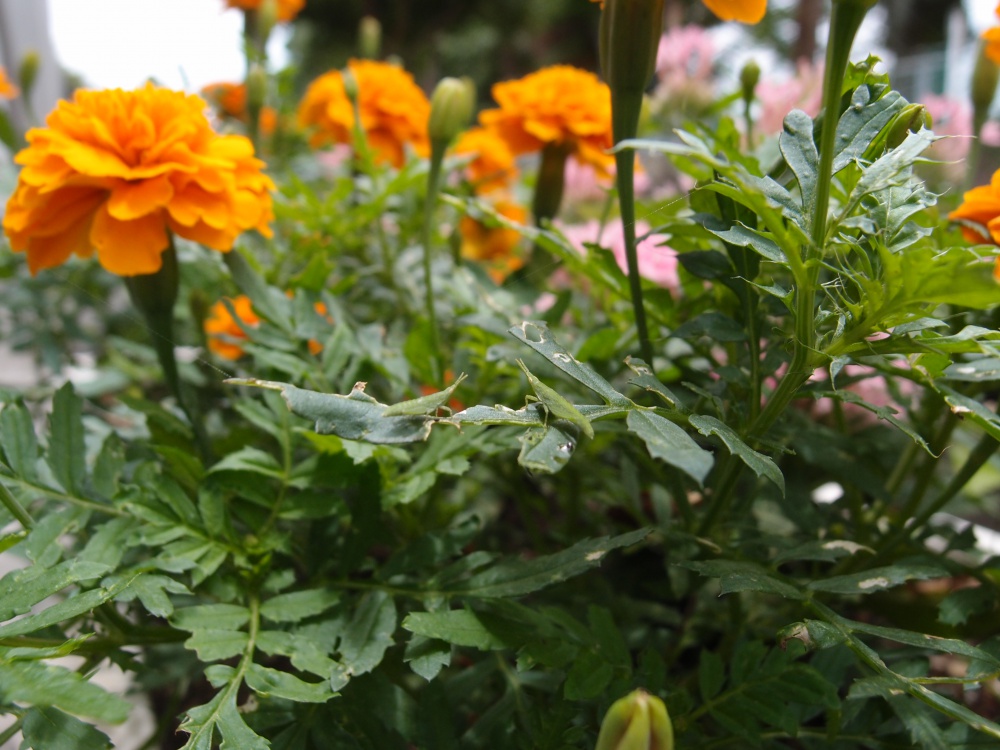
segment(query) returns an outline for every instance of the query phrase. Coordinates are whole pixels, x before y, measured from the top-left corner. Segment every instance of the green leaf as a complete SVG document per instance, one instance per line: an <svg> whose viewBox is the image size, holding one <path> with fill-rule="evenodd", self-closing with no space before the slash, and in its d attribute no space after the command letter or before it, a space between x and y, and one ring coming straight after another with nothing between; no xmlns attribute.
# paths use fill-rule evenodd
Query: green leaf
<svg viewBox="0 0 1000 750"><path fill-rule="evenodd" d="M94 488L104 499L111 500L118 492L119 480L125 465L125 444L116 433L110 433L104 441L96 459L92 476Z"/></svg>
<svg viewBox="0 0 1000 750"><path fill-rule="evenodd" d="M703 701L707 703L720 692L725 681L725 669L721 657L716 653L703 648L699 661L698 673L699 691Z"/></svg>
<svg viewBox="0 0 1000 750"><path fill-rule="evenodd" d="M278 461L270 454L257 448L248 446L228 455L208 469L210 474L225 471L245 471L280 480L285 480L285 473Z"/></svg>
<svg viewBox="0 0 1000 750"><path fill-rule="evenodd" d="M350 622L342 635L338 649L343 663L348 674L356 676L370 672L381 662L386 650L393 644L393 635L397 622L395 603L391 596L382 591L372 591L363 596Z"/></svg>
<svg viewBox="0 0 1000 750"><path fill-rule="evenodd" d="M279 391L292 412L315 422L314 431L320 434L333 434L343 438L378 444L394 444L425 441L429 435L436 418L424 415L386 416L387 407L364 393L364 383L358 383L348 396L320 393L301 389L285 383L252 379L230 379L224 382L229 384L265 388Z"/></svg>
<svg viewBox="0 0 1000 750"><path fill-rule="evenodd" d="M247 726L236 706L236 691L228 689L218 693L209 703L188 710L184 721L178 728L190 735L182 750L210 750L214 747L213 738L217 729L222 738L221 750L268 750L271 745Z"/></svg>
<svg viewBox="0 0 1000 750"><path fill-rule="evenodd" d="M779 147L786 162L795 176L799 186L803 211L807 215L813 214L819 171L819 157L814 138L814 127L812 118L800 110L793 110L784 118L783 131L779 137Z"/></svg>
<svg viewBox="0 0 1000 750"><path fill-rule="evenodd" d="M651 456L658 458L688 474L700 484L703 483L714 463L713 455L699 446L684 430L668 420L651 411L637 410L629 412L626 422L629 431L643 439Z"/></svg>
<svg viewBox="0 0 1000 750"><path fill-rule="evenodd" d="M834 577L811 582L808 586L809 590L849 595L854 594L871 594L901 585L911 580L925 580L942 577L948 574L939 567L920 565L892 565L873 569L860 573Z"/></svg>
<svg viewBox="0 0 1000 750"><path fill-rule="evenodd" d="M184 643L184 647L197 652L199 660L207 662L228 659L242 654L246 648L249 640L248 634L244 632L224 629L196 629Z"/></svg>
<svg viewBox="0 0 1000 750"><path fill-rule="evenodd" d="M306 631L308 633L264 630L259 632L256 644L257 648L267 654L287 656L295 668L328 679L339 665L327 654L332 648L327 636Z"/></svg>
<svg viewBox="0 0 1000 750"><path fill-rule="evenodd" d="M568 422L553 422L543 427L530 429L519 438L522 447L518 457L518 463L528 471L541 474L554 474L563 468L569 461L577 445L575 428Z"/></svg>
<svg viewBox="0 0 1000 750"><path fill-rule="evenodd" d="M157 617L170 617L174 611L173 604L166 592L187 595L192 593L181 583L166 576L153 574L143 574L134 580L130 586L117 600L122 601L131 601L137 597L145 609L151 614Z"/></svg>
<svg viewBox="0 0 1000 750"><path fill-rule="evenodd" d="M862 157L890 121L907 104L906 100L895 91L889 91L883 96L872 101L870 89L866 86L859 86L853 93L850 105L841 117L837 126L837 143L844 146L836 153L833 164L833 174L836 174Z"/></svg>
<svg viewBox="0 0 1000 750"><path fill-rule="evenodd" d="M741 459L759 477L765 477L777 486L783 495L785 488L784 478L779 468L770 458L751 449L739 436L735 431L714 417L694 415L689 418L690 424L702 434L708 436L714 435L721 439L730 453Z"/></svg>
<svg viewBox="0 0 1000 750"><path fill-rule="evenodd" d="M605 692L614 674L614 668L598 654L589 650L584 650L577 658L570 667L564 687L564 697L570 700L578 700L583 701L592 700Z"/></svg>
<svg viewBox="0 0 1000 750"><path fill-rule="evenodd" d="M223 630L233 630L241 627L248 623L250 618L250 611L245 605L221 604L199 605L176 610L170 620L173 627L191 632L208 629Z"/></svg>
<svg viewBox="0 0 1000 750"><path fill-rule="evenodd" d="M408 615L402 622L402 628L430 639L435 639L459 646L472 647L481 651L498 650L515 647L520 644L510 642L501 634L497 634L489 617L466 609L435 612L415 612Z"/></svg>
<svg viewBox="0 0 1000 750"><path fill-rule="evenodd" d="M8 620L15 616L28 612L33 606L73 584L96 579L104 575L110 569L106 564L77 560L62 562L52 568L42 569L39 565L10 572L0 582L0 621Z"/></svg>
<svg viewBox="0 0 1000 750"><path fill-rule="evenodd" d="M337 603L340 597L337 592L326 589L311 589L282 594L271 598L263 602L260 609L261 616L273 622L297 622L303 619L322 613Z"/></svg>
<svg viewBox="0 0 1000 750"><path fill-rule="evenodd" d="M52 470L53 475L63 489L69 493L79 493L85 473L85 455L84 432L82 421L82 400L74 393L71 383L67 383L56 392L53 401L53 410L49 418L49 444L45 459Z"/></svg>
<svg viewBox="0 0 1000 750"><path fill-rule="evenodd" d="M568 579L597 566L610 551L634 545L641 541L650 533L651 529L641 529L614 537L603 537L582 541L560 552L527 560L516 559L503 561L448 589L449 594L485 599L523 596Z"/></svg>
<svg viewBox="0 0 1000 750"><path fill-rule="evenodd" d="M118 724L127 718L132 705L122 698L107 692L75 671L34 661L18 661L10 663L0 663L0 695L5 703L21 703L30 705L55 707L78 716Z"/></svg>
<svg viewBox="0 0 1000 750"><path fill-rule="evenodd" d="M706 577L720 578L720 594L724 594L743 591L755 591L772 594L793 599L803 599L802 594L796 587L775 577L768 571L755 563L726 560L715 560L702 562L689 562L677 563L681 567L693 570Z"/></svg>
<svg viewBox="0 0 1000 750"><path fill-rule="evenodd" d="M787 259L779 246L766 234L737 223L725 230L718 230L705 226L708 230L725 242L738 247L746 247L751 249L766 260L782 264L787 264ZM729 275L734 274L731 269Z"/></svg>
<svg viewBox="0 0 1000 750"><path fill-rule="evenodd" d="M641 359L629 356L625 361L626 365L632 370L636 377L630 380L629 383L656 394L670 406L675 408L679 408L679 402L676 396L661 382L656 378L648 364Z"/></svg>
<svg viewBox="0 0 1000 750"><path fill-rule="evenodd" d="M433 680L443 668L450 665L452 646L447 642L414 634L407 644L404 655L404 662L408 663L414 672L429 682ZM406 627L405 620L402 627Z"/></svg>
<svg viewBox="0 0 1000 750"><path fill-rule="evenodd" d="M323 703L330 699L334 694L327 681L316 683L309 683L290 674L254 663L250 665L245 676L246 685L262 696L272 696L301 703Z"/></svg>
<svg viewBox="0 0 1000 750"><path fill-rule="evenodd" d="M528 380L539 401L551 415L557 418L566 420L580 429L587 437L592 439L594 435L593 427L587 419L579 412L575 406L553 389L544 383L531 373L522 360L517 360L517 363L524 373Z"/></svg>
<svg viewBox="0 0 1000 750"><path fill-rule="evenodd" d="M22 402L7 403L0 412L0 445L7 463L14 473L30 482L36 481L37 475L35 464L38 458L38 445L31 417Z"/></svg>
<svg viewBox="0 0 1000 750"><path fill-rule="evenodd" d="M928 750L952 750L952 744L947 741L941 729L935 721L932 713L918 701L908 696L891 695L887 699L893 710L906 727L915 746Z"/></svg>
<svg viewBox="0 0 1000 750"><path fill-rule="evenodd" d="M970 616L980 615L993 611L997 604L997 597L991 586L978 586L950 592L940 603L938 619L944 624L956 626L965 624Z"/></svg>
<svg viewBox="0 0 1000 750"><path fill-rule="evenodd" d="M109 737L91 725L86 723L55 708L46 706L30 708L25 714L22 726L22 733L25 743L22 747L32 748L36 750L105 750L112 747Z"/></svg>
<svg viewBox="0 0 1000 750"><path fill-rule="evenodd" d="M436 415L439 409L447 405L452 398L454 392L461 383L467 376L462 373L455 382L442 391L430 394L414 399L389 406L385 411L383 416L390 417L403 416Z"/></svg>
<svg viewBox="0 0 1000 750"><path fill-rule="evenodd" d="M803 560L829 562L835 561L843 557L854 555L860 552L875 553L873 549L848 540L835 540L824 541L811 541L780 553L775 559L775 563L779 564L790 561L799 561Z"/></svg>

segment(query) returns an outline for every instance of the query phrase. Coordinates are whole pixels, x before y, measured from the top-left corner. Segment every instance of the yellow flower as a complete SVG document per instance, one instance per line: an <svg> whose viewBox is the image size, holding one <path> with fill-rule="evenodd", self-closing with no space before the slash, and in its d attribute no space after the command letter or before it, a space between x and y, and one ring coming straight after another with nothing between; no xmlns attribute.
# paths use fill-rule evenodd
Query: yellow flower
<svg viewBox="0 0 1000 750"><path fill-rule="evenodd" d="M489 226L469 216L464 216L460 222L459 229L462 236L461 253L464 258L481 262L485 264L490 275L497 284L501 283L509 274L524 266L524 260L515 254L515 250L521 238L521 234L516 230L501 226ZM524 224L528 214L524 208L506 199L501 199L495 205L497 213L515 222Z"/></svg>
<svg viewBox="0 0 1000 750"><path fill-rule="evenodd" d="M99 263L110 272L125 276L156 273L162 266L161 254L169 245L168 231L221 251L229 251L240 232L255 228L270 237L272 180L262 173L263 162L255 158L252 142L241 136L221 136L213 132L204 114L205 102L199 97L148 85L140 90L77 91L72 102L61 101L47 119L46 127L29 130L26 137L29 145L15 157L22 168L16 188L7 205L3 226L15 251L26 252L31 273L63 263L73 254L89 258L96 249Z"/></svg>
<svg viewBox="0 0 1000 750"><path fill-rule="evenodd" d="M744 23L755 24L761 21L766 11L767 0L703 0L703 3L717 16L724 21L736 20ZM603 0L591 0L591 2L600 2L603 9Z"/></svg>
<svg viewBox="0 0 1000 750"><path fill-rule="evenodd" d="M278 0L277 4L278 8L278 21L283 22L287 22L291 20L301 11L305 4L305 0ZM226 0L227 6L231 8L236 8L244 10L257 10L262 4L264 0Z"/></svg>
<svg viewBox="0 0 1000 750"><path fill-rule="evenodd" d="M492 130L476 126L462 134L454 147L454 152L459 155L470 154L477 155L467 166L468 177L478 191L488 191L505 188L511 180L516 177L517 171L514 156L506 141Z"/></svg>
<svg viewBox="0 0 1000 750"><path fill-rule="evenodd" d="M614 162L614 157L604 152L613 146L610 91L594 74L569 66L551 66L517 80L494 84L492 93L500 108L483 111L480 115L480 123L493 130L506 141L515 155L539 150L550 145L566 146L578 161L592 165L601 175L606 175Z"/></svg>
<svg viewBox="0 0 1000 750"><path fill-rule="evenodd" d="M350 60L348 66L358 85L358 105L362 127L377 159L400 167L405 159L404 145L409 144L419 156L426 156L429 152L427 125L430 109L429 101L410 74L395 65L369 60ZM299 107L298 117L301 126L315 129L310 141L315 147L333 142L351 144L353 140L354 110L345 90L341 71L331 71L321 76L310 84Z"/></svg>
<svg viewBox="0 0 1000 750"><path fill-rule="evenodd" d="M204 329L207 336L208 348L221 358L232 361L239 359L244 353L243 348L233 340L245 340L247 336L222 300L213 305L204 323ZM230 300L237 317L246 327L256 327L260 322L258 316L254 313L250 299L244 294Z"/></svg>
<svg viewBox="0 0 1000 750"><path fill-rule="evenodd" d="M17 97L20 92L17 86L14 85L7 77L5 69L0 65L0 99L11 99Z"/></svg>

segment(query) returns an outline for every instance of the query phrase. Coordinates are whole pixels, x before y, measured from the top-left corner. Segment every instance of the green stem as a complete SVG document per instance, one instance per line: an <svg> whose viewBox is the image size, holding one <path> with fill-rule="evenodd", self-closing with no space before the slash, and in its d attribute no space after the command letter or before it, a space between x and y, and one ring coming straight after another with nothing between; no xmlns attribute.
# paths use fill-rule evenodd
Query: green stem
<svg viewBox="0 0 1000 750"><path fill-rule="evenodd" d="M634 315L641 357L653 367L653 350L649 335L642 295L641 277L639 272L635 226L634 174L635 162L635 152L626 148L615 153L619 202L624 235L627 266ZM616 143L634 137L637 132L642 103L642 91L612 89L612 106L614 139Z"/></svg>
<svg viewBox="0 0 1000 750"><path fill-rule="evenodd" d="M433 221L440 189L443 162L447 143L435 140L431 146L430 168L424 206L424 212L422 228L423 260L423 267L425 279L425 308L429 324L432 355L431 359L435 384L443 383L443 368L435 306L435 299L433 285L432 252Z"/></svg>
<svg viewBox="0 0 1000 750"><path fill-rule="evenodd" d="M19 716L13 723L2 732L0 732L0 747L6 746L6 743L10 741L21 729L23 722L23 716Z"/></svg>
<svg viewBox="0 0 1000 750"><path fill-rule="evenodd" d="M28 531L33 527L34 521L30 515L1 481L0 483L0 502L22 526L24 530Z"/></svg>

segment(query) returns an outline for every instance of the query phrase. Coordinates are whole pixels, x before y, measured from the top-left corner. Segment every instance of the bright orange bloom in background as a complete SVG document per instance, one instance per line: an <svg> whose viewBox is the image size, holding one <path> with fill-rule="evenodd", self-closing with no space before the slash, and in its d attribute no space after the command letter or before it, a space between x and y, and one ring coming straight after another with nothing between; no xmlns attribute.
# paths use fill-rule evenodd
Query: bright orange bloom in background
<svg viewBox="0 0 1000 750"><path fill-rule="evenodd" d="M89 258L96 249L99 263L110 272L125 276L154 273L161 268L161 254L169 245L168 231L223 252L230 250L238 234L253 228L270 237L268 223L273 217L270 193L275 184L261 171L265 163L255 158L252 142L239 135L220 136L212 130L204 113L206 103L199 97L148 85L140 90L77 91L72 102L61 101L47 119L45 128L34 128L27 133L28 146L15 157L22 166L17 186L7 205L3 226L15 251L26 252L31 273L59 265L73 254Z"/></svg>
<svg viewBox="0 0 1000 750"><path fill-rule="evenodd" d="M305 0L277 0L278 21L287 22L291 20L301 11L305 4ZM259 9L264 0L226 0L227 7L245 10L255 10Z"/></svg>
<svg viewBox="0 0 1000 750"><path fill-rule="evenodd" d="M480 122L503 138L516 155L540 150L548 145L567 145L580 162L590 164L602 175L606 175L614 163L614 157L604 152L613 146L610 89L593 74L571 66L560 65L541 69L520 79L494 84L492 95L499 105L498 109L485 110L480 115Z"/></svg>
<svg viewBox="0 0 1000 750"><path fill-rule="evenodd" d="M506 141L492 130L480 127L475 127L463 133L454 146L454 152L459 155L472 154L477 156L467 165L468 178L475 186L478 191L487 191L506 188L511 180L516 177L517 171L514 155Z"/></svg>
<svg viewBox="0 0 1000 750"><path fill-rule="evenodd" d="M524 260L514 252L522 236L517 230L501 226L489 226L469 216L464 216L460 222L459 229L462 236L461 253L464 258L481 262L485 264L490 275L497 284L501 283L509 274L524 266ZM518 223L524 224L527 219L527 210L509 200L502 199L494 205L498 214Z"/></svg>
<svg viewBox="0 0 1000 750"><path fill-rule="evenodd" d="M1000 64L1000 26L995 26L984 31L982 37L985 43L984 52L994 63ZM996 15L1000 17L1000 4L996 10Z"/></svg>
<svg viewBox="0 0 1000 750"><path fill-rule="evenodd" d="M216 108L220 117L233 119L245 123L249 120L249 115L247 109L247 90L245 84L239 83L221 82L208 85L201 89L201 95ZM261 134L270 135L276 130L278 117L277 112L271 107L263 106L259 114L259 123Z"/></svg>
<svg viewBox="0 0 1000 750"><path fill-rule="evenodd" d="M0 99L11 99L17 97L20 93L19 88L12 83L7 77L5 69L0 65Z"/></svg>
<svg viewBox="0 0 1000 750"><path fill-rule="evenodd" d="M975 243L992 242L1000 245L1000 170L996 170L989 185L979 186L965 193L961 205L949 214L949 219L958 220L978 225L974 228L963 224L962 231L967 241ZM994 275L1000 282L1000 256L998 256L994 270Z"/></svg>
<svg viewBox="0 0 1000 750"><path fill-rule="evenodd" d="M430 108L428 99L409 74L398 66L371 60L350 60L348 66L358 85L358 105L362 127L377 159L402 167L405 159L405 145L409 144L418 155L425 156L429 153L427 126ZM354 111L345 91L341 71L330 71L311 83L299 107L298 115L301 126L315 129L309 141L314 147L334 142L351 144L353 140Z"/></svg>
<svg viewBox="0 0 1000 750"><path fill-rule="evenodd" d="M244 340L248 337L221 299L212 306L204 322L204 329L207 336L208 348L221 358L234 361L240 358L244 352L243 347L230 339ZM230 300L237 317L246 327L255 327L261 322L253 310L250 299L244 294Z"/></svg>
<svg viewBox="0 0 1000 750"><path fill-rule="evenodd" d="M736 20L744 23L755 24L761 21L766 11L767 0L703 0L704 4L719 18L726 21ZM590 0L594 2L600 2L603 9L604 0Z"/></svg>

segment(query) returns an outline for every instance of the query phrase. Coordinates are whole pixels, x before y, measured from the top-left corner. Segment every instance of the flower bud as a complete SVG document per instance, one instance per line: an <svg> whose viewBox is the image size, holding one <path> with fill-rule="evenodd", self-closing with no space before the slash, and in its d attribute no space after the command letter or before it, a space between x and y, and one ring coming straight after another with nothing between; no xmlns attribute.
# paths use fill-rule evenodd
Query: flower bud
<svg viewBox="0 0 1000 750"><path fill-rule="evenodd" d="M600 25L600 60L604 78L613 91L642 92L647 86L654 71L663 24L664 0L606 0L603 6Z"/></svg>
<svg viewBox="0 0 1000 750"><path fill-rule="evenodd" d="M26 100L30 97L33 87L37 79L37 76L40 65L40 58L39 53L35 50L29 50L23 56L20 63L19 72L19 84L21 90Z"/></svg>
<svg viewBox="0 0 1000 750"><path fill-rule="evenodd" d="M668 712L662 700L640 689L613 703L603 721L595 750L673 750L674 746L673 728Z"/></svg>
<svg viewBox="0 0 1000 750"><path fill-rule="evenodd" d="M1000 73L1000 67L985 52L985 45L981 44L979 50L971 81L971 95L974 113L974 128L973 133L978 136L983 125L987 120L992 103L994 99Z"/></svg>
<svg viewBox="0 0 1000 750"><path fill-rule="evenodd" d="M260 46L263 48L267 41L271 32L279 19L279 8L277 0L263 0L260 4L257 13L257 34L260 41Z"/></svg>
<svg viewBox="0 0 1000 750"><path fill-rule="evenodd" d="M263 105L266 96L267 84L267 75L262 65L257 64L253 64L248 73L246 82L247 96L247 107L250 112L259 112Z"/></svg>
<svg viewBox="0 0 1000 750"><path fill-rule="evenodd" d="M447 143L466 128L471 120L475 104L475 86L471 79L465 77L461 79L450 77L446 77L439 82L432 95L428 127L428 133L432 142L437 141Z"/></svg>
<svg viewBox="0 0 1000 750"><path fill-rule="evenodd" d="M755 60L749 60L743 67L740 72L741 91L744 102L748 104L754 101L755 94L755 90L759 82L761 73L760 67Z"/></svg>
<svg viewBox="0 0 1000 750"><path fill-rule="evenodd" d="M381 53L382 27L380 23L375 17L366 15L360 19L358 34L358 47L360 57L366 59L378 59Z"/></svg>
<svg viewBox="0 0 1000 750"><path fill-rule="evenodd" d="M904 141L909 133L915 133L925 127L929 129L932 125L932 117L924 105L912 103L905 106L890 122L887 127L886 140L886 146L890 149L897 147Z"/></svg>
<svg viewBox="0 0 1000 750"><path fill-rule="evenodd" d="M359 90L358 83L356 78L349 68L344 68L341 72L342 81L346 95L353 105L357 103L359 95Z"/></svg>

